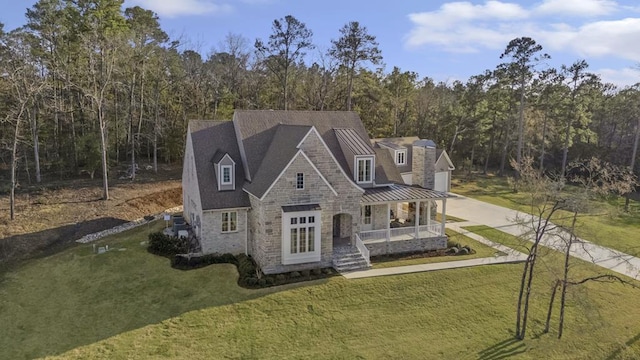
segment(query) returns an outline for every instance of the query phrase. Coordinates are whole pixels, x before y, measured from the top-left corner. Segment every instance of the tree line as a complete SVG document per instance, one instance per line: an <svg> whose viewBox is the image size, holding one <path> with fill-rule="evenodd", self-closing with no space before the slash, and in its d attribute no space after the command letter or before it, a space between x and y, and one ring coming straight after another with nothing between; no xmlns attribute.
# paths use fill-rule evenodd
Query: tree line
<svg viewBox="0 0 640 360"><path fill-rule="evenodd" d="M325 53L317 49L313 41L313 31L292 15L273 20L270 37L253 41L229 32L221 43L208 53L189 45L188 39L170 38L160 25L156 13L137 6L123 9L123 0L41 0L26 11L26 25L8 32L0 25L0 176L11 179L8 191L25 182L98 174L103 180L103 197L107 200L110 171L116 164L129 163L131 179L135 179L136 163L147 163L157 172L158 163L181 161L187 124L190 119L231 119L234 109L351 110L358 112L372 137L413 136L433 139L452 156L459 168L504 172L510 170L510 158L534 157L540 170L562 172L571 160L596 156L616 164L634 167L640 132L640 87L619 88L604 82L590 71L584 59L555 69L545 64L550 56L531 38L524 37L511 40L502 54L496 54L497 66L463 81L440 82L394 66L386 73L376 37L355 20L337 30Z"/></svg>

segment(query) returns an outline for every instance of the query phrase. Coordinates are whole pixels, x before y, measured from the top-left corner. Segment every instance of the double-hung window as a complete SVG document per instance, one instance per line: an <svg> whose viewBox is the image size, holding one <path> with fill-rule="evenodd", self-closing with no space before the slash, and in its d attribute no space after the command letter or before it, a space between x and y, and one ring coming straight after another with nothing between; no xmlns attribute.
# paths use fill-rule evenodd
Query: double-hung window
<svg viewBox="0 0 640 360"><path fill-rule="evenodd" d="M232 211L230 212L222 212L222 232L233 232L237 231L237 213L236 211Z"/></svg>
<svg viewBox="0 0 640 360"><path fill-rule="evenodd" d="M365 158L356 158L356 179L357 183L368 183L372 182L373 174L373 157L369 157Z"/></svg>
<svg viewBox="0 0 640 360"><path fill-rule="evenodd" d="M365 205L363 211L363 223L366 225L370 225L372 222L372 217L371 206L369 205Z"/></svg>

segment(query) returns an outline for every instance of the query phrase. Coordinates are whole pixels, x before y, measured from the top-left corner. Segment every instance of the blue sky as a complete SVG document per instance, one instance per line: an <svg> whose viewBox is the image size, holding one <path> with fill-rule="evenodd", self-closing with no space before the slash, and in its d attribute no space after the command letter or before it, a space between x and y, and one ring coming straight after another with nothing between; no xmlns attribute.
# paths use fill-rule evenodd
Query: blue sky
<svg viewBox="0 0 640 360"><path fill-rule="evenodd" d="M232 33L245 36L251 49L256 38L266 39L271 32L272 21L290 14L302 21L314 32L314 39L317 49L309 51L308 60L318 59L318 51L325 51L330 45L330 40L337 38L339 28L349 21L358 21L377 37L384 60L386 73L396 66L405 71L416 71L421 78L427 76L439 81L464 80L487 69L493 69L500 61L499 56L509 41L515 37L528 36L536 40L552 58L548 64L552 66L569 65L579 59L585 59L590 65L590 70L600 75L604 81L623 86L640 82L640 73L637 69L640 59L640 4L635 0L442 1L371 0L367 1L332 0L314 1L288 0L125 0L125 6L139 5L158 13L164 30L174 38L181 37L205 55L218 46L226 35ZM5 23L5 30L24 24L24 11L36 1L1 0L0 22Z"/></svg>

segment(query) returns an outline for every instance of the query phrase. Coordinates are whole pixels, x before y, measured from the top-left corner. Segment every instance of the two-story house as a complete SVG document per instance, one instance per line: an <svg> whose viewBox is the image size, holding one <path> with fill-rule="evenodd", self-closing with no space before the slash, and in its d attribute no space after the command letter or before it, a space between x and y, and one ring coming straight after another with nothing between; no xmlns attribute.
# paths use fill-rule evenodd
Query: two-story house
<svg viewBox="0 0 640 360"><path fill-rule="evenodd" d="M349 270L368 265L370 255L445 248L447 240L444 229L447 194L433 190L436 160L436 150L431 141L417 139L412 144L412 185L406 185L389 149L372 143L358 115L352 112L278 111L236 111L232 121L190 121L187 135L183 174L184 214L200 244L201 253L245 253L252 256L265 274L333 266L340 270ZM408 212L400 214L396 211L398 203L410 204ZM434 222L436 211L442 213L440 222Z"/></svg>

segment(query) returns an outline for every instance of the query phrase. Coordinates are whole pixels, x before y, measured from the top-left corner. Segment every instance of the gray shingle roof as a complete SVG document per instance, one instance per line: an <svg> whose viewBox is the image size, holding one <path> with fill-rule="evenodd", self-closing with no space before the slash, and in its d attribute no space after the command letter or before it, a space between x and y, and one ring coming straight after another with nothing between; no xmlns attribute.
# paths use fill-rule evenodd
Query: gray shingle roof
<svg viewBox="0 0 640 360"><path fill-rule="evenodd" d="M265 152L264 148L261 163L255 172L251 183L247 182L244 187L249 192L260 199L298 151L296 147L311 128L310 126L288 125L279 125L275 126L275 131L269 132L274 134L269 141L269 146Z"/></svg>
<svg viewBox="0 0 640 360"><path fill-rule="evenodd" d="M396 146L399 149L406 148L407 152L406 165L401 165L399 166L395 165L395 159L392 159L394 164L400 173L407 173L412 171L412 145L414 141L419 140L419 138L414 136L415 137L403 137L387 138L383 138L371 139L372 143L390 147L395 150Z"/></svg>
<svg viewBox="0 0 640 360"><path fill-rule="evenodd" d="M392 202L403 201L430 200L435 200L444 199L450 197L447 193L422 188L417 186L412 186L395 184L388 187L372 188L365 189L361 202L367 204Z"/></svg>
<svg viewBox="0 0 640 360"><path fill-rule="evenodd" d="M341 148L338 140L333 129L340 128L352 129L360 138L365 140L369 139L368 133L356 112L336 111L272 111L250 110L235 110L234 119L240 139L243 144L247 161L247 168L253 180L264 159L268 148L274 136L278 124L314 126L344 171L353 179L353 175ZM376 168L376 183L389 183L388 178L400 178L400 174L392 175L398 171L392 163L390 168L388 161L378 162L384 169L380 171Z"/></svg>
<svg viewBox="0 0 640 360"><path fill-rule="evenodd" d="M232 121L215 121L193 120L189 124L192 140L196 173L198 180L201 202L203 210L245 207L250 207L248 196L242 189L244 178L244 171L241 165L241 160ZM212 161L217 154L227 154L236 162L235 170L236 174L235 181L235 191L218 191L215 172Z"/></svg>

